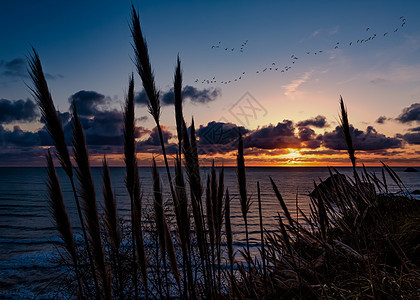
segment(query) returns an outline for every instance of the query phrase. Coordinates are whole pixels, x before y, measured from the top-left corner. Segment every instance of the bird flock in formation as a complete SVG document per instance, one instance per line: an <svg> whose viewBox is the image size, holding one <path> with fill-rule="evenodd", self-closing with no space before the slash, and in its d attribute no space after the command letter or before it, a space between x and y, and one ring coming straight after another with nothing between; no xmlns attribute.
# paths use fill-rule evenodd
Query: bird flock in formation
<svg viewBox="0 0 420 300"><path fill-rule="evenodd" d="M281 67L279 62L272 62L272 63L252 72L248 72L244 71L237 75L236 77L229 80L219 80L214 76L203 79L196 78L194 83L209 84L213 84L218 83L228 85L240 81L247 75L251 73L258 74L269 72L287 73L298 61L299 57L292 53L288 64ZM382 34L373 33L369 26L364 31L370 33L367 37L344 43L336 42L331 49L312 51L305 51L302 55L306 56L313 55L320 55L326 51L331 50L365 44L370 42L380 37L386 37L390 35L389 31L385 32ZM216 50L230 52L236 52L243 53L246 49L249 40L247 40L241 43L240 47L226 47L221 41L211 46L211 50ZM401 24L393 30L393 33L397 33L399 29L405 27L407 21L405 17L401 15L400 20Z"/></svg>

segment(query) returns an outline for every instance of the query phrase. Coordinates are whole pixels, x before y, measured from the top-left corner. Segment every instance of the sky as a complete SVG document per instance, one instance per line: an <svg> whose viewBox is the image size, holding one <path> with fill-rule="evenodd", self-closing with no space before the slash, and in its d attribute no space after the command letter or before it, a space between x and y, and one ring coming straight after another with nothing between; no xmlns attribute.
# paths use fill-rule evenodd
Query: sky
<svg viewBox="0 0 420 300"><path fill-rule="evenodd" d="M157 85L161 92L162 114L161 119L167 148L170 155L175 153L177 141L173 103L173 76L177 55L180 56L183 72L184 116L189 126L193 117L199 139L200 159L207 165L214 159L227 165L235 165L238 131L243 132L246 162L250 166L350 166L339 126L339 98L343 98L348 110L358 162L370 166L380 165L381 160L393 166L420 166L420 1L207 1L75 1L67 2L14 0L0 2L0 152L0 166L45 166L45 152L52 144L30 90L31 85L26 62L32 46L38 51L54 102L62 120L67 140L71 140L71 119L70 102L75 101L80 112L93 165L99 164L105 153L111 165L122 165L122 110L130 74L135 73L137 144L139 165L149 166L154 155L161 153L154 122L146 107L147 100L133 62L134 55L129 27L131 2L139 12L142 29L148 44L150 57Z"/></svg>

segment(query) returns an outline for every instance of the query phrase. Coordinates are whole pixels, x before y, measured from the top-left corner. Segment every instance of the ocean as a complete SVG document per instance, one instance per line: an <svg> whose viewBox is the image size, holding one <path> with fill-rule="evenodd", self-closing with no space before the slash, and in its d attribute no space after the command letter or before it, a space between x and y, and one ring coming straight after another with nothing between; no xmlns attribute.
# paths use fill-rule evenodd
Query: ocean
<svg viewBox="0 0 420 300"><path fill-rule="evenodd" d="M25 298L52 298L60 287L60 280L63 270L57 267L57 247L60 240L52 222L50 211L46 196L46 168L0 168L0 298L18 299ZM255 250L259 242L259 225L257 195L257 181L260 181L264 228L270 232L278 229L277 213L280 207L270 183L269 176L273 179L293 215L296 215L296 201L305 213L309 213L309 200L308 193L314 189L314 181L318 183L329 176L329 169L321 167L247 167L247 187L252 203L249 215L249 228L251 245ZM225 171L225 184L232 198L231 205L231 218L235 248L242 248L245 244L245 235L238 195L236 173L236 169L227 167ZM120 217L130 219L130 202L125 187L125 168L114 167L110 169L112 182ZM75 233L81 231L69 181L61 169L57 168L67 208ZM152 189L151 168L141 167L140 172L143 195L143 205L145 212L152 207ZM420 172L406 173L403 167L392 168L403 181L409 192L420 188ZM97 196L98 206L102 206L102 168L92 168ZM169 198L165 168L160 168L162 184L166 188L165 197ZM373 167L367 169L369 173L375 173L381 178L381 168ZM340 173L351 176L352 168L337 168ZM206 178L211 168L202 168L202 178ZM388 176L387 182L393 190L397 190Z"/></svg>

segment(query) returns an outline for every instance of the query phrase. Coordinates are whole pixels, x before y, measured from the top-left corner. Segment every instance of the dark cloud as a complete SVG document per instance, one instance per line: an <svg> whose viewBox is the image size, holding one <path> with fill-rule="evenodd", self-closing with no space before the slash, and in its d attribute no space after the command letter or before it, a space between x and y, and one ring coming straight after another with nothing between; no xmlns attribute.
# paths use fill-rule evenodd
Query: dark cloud
<svg viewBox="0 0 420 300"><path fill-rule="evenodd" d="M135 97L134 99L135 103L141 105L141 106L145 106L148 105L149 102L148 97L145 91L146 90L142 90L142 91L135 93Z"/></svg>
<svg viewBox="0 0 420 300"><path fill-rule="evenodd" d="M402 113L396 119L402 123L408 123L414 121L420 122L420 103L415 103L410 106L405 108L404 108Z"/></svg>
<svg viewBox="0 0 420 300"><path fill-rule="evenodd" d="M5 123L11 123L15 121L28 122L33 121L37 118L38 114L37 106L34 102L29 99L25 100L20 100L12 101L5 99L0 99L0 124Z"/></svg>
<svg viewBox="0 0 420 300"><path fill-rule="evenodd" d="M29 76L27 72L26 62L25 59L21 58L16 58L9 61L1 60L0 63L0 75L11 78L24 77L28 78ZM59 78L64 78L64 76L60 74L58 74L55 76L48 73L44 73L46 79L49 80L53 80Z"/></svg>
<svg viewBox="0 0 420 300"><path fill-rule="evenodd" d="M214 88L204 89L200 90L192 86L186 85L183 89L182 94L183 92L183 97L184 101L188 99L191 103L196 104L205 104L213 101L217 99L221 94L220 89ZM174 104L174 91L172 87L169 91L164 92L161 96L161 105L165 106ZM135 94L135 102L140 105L145 105L149 104L148 99L146 92L143 90Z"/></svg>
<svg viewBox="0 0 420 300"><path fill-rule="evenodd" d="M158 129L159 128L155 127L150 131L144 128L144 133L150 133L149 139L137 143L136 148L137 152L142 153L149 153L153 154L162 153L161 143L160 141ZM177 153L178 149L178 144L174 143L169 144L169 140L173 137L173 133L165 126L161 124L162 134L165 146L165 150L167 154L173 154Z"/></svg>
<svg viewBox="0 0 420 300"><path fill-rule="evenodd" d="M380 116L375 122L379 124L384 124L385 122L388 118L384 116Z"/></svg>
<svg viewBox="0 0 420 300"><path fill-rule="evenodd" d="M59 117L63 127L67 125L70 121L71 120L71 116L69 112L63 112L57 111L57 113ZM41 123L45 124L46 122L44 118L44 117L41 116L40 121L39 119L40 123Z"/></svg>
<svg viewBox="0 0 420 300"><path fill-rule="evenodd" d="M295 136L293 123L289 120L284 120L281 124L280 122L275 126L271 124L265 127L256 130L249 135L244 138L244 147L248 148L251 147L255 147L263 149L291 148L300 148L300 142L299 137Z"/></svg>
<svg viewBox="0 0 420 300"><path fill-rule="evenodd" d="M416 132L420 132L420 125L419 127L411 128L410 127L409 131Z"/></svg>
<svg viewBox="0 0 420 300"><path fill-rule="evenodd" d="M186 85L183 89L183 98L186 99L191 99L189 100L193 103L199 104L205 104L213 101L221 95L221 90L217 88L213 88L205 89L200 90L192 86Z"/></svg>
<svg viewBox="0 0 420 300"><path fill-rule="evenodd" d="M148 116L142 116L136 119L136 120L140 122L147 121L148 120Z"/></svg>
<svg viewBox="0 0 420 300"><path fill-rule="evenodd" d="M159 136L158 128L156 127L154 127L151 132L150 135L149 139L148 139L142 143L146 144L144 145L160 146L161 144ZM161 125L163 140L165 144L167 144L169 139L172 138L173 134L172 133L166 126L162 125Z"/></svg>
<svg viewBox="0 0 420 300"><path fill-rule="evenodd" d="M106 104L106 97L103 95L94 91L88 91L82 90L69 97L70 104L76 103L78 114L81 116L89 116L96 115L99 111L99 107Z"/></svg>
<svg viewBox="0 0 420 300"><path fill-rule="evenodd" d="M350 130L353 137L353 145L356 150L375 151L401 147L402 143L401 139L397 138L387 137L384 135L379 133L371 126L367 126L366 132L356 129L352 126L350 126ZM347 150L347 146L346 146L343 133L341 127L337 126L334 131L325 133L322 138L323 144L326 148L337 150Z"/></svg>
<svg viewBox="0 0 420 300"><path fill-rule="evenodd" d="M416 145L420 145L420 131L415 131L417 132L409 133L402 135L402 138L409 144ZM419 128L414 128L417 129Z"/></svg>
<svg viewBox="0 0 420 300"><path fill-rule="evenodd" d="M239 138L239 131L244 135L250 131L241 126L235 125L237 124L212 121L205 125L201 125L199 129L197 129L196 134L200 140L200 145L224 145L229 144Z"/></svg>
<svg viewBox="0 0 420 300"><path fill-rule="evenodd" d="M0 125L0 145L5 148L7 145L11 145L23 147L31 147L40 145L40 139L37 133L27 131L23 131L18 125L14 126L12 131L6 129Z"/></svg>
<svg viewBox="0 0 420 300"><path fill-rule="evenodd" d="M0 61L0 66L1 74L8 77L27 77L28 75L26 69L26 61L22 58L16 58L9 61L3 61L5 60Z"/></svg>
<svg viewBox="0 0 420 300"><path fill-rule="evenodd" d="M110 111L98 111L94 117L80 117L80 120L85 133L87 145L107 145L122 146L124 142L124 122L123 113L119 111L114 110ZM138 138L149 132L148 130L142 127L135 127L135 137ZM70 123L64 128L67 139L71 142L71 125Z"/></svg>
<svg viewBox="0 0 420 300"><path fill-rule="evenodd" d="M300 145L304 148L315 149L320 147L322 140L322 136L320 135L317 136L314 130L308 127L299 127L298 130L298 136L303 145Z"/></svg>
<svg viewBox="0 0 420 300"><path fill-rule="evenodd" d="M297 123L298 128L299 127L304 126L313 126L318 128L322 128L327 127L329 126L326 121L326 117L324 116L319 115L314 118L301 121Z"/></svg>

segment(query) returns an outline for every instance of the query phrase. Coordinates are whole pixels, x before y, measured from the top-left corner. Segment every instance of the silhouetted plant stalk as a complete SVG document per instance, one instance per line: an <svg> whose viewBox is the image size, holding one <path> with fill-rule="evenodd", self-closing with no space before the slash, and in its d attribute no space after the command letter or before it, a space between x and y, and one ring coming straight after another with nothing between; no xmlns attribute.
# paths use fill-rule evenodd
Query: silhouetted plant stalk
<svg viewBox="0 0 420 300"><path fill-rule="evenodd" d="M174 74L174 97L175 117L177 129L178 141L178 154L176 155L175 172L175 190L176 196L174 200L176 217L179 236L180 236L181 246L183 255L184 275L184 279L186 283L183 288L188 288L190 295L194 300L196 297L195 290L193 282L190 251L191 251L190 244L190 215L188 211L188 203L182 167L181 155L182 151L183 127L185 123L183 115L183 110L182 105L183 101L182 96L182 72L180 59L178 54L176 68ZM185 289L184 296L187 296Z"/></svg>
<svg viewBox="0 0 420 300"><path fill-rule="evenodd" d="M206 293L210 296L210 285L211 273L209 269L210 265L207 248L207 239L205 233L203 210L201 201L203 190L200 173L197 146L195 133L194 120L192 119L190 138L188 135L187 128L185 123L182 124L183 137L182 141L183 145L183 150L185 162L185 166L188 180L190 187L191 201L196 234L200 258L203 269L204 280Z"/></svg>
<svg viewBox="0 0 420 300"><path fill-rule="evenodd" d="M223 166L217 178L214 160L207 180L205 200L203 194L194 122L192 118L189 136L182 112L182 75L179 56L174 76L175 116L177 127L179 153L175 156L175 182L171 180L161 129L159 124L160 112L159 93L155 86L153 75L137 12L132 8L131 32L133 36L136 66L149 100L149 111L156 122L170 186L183 262L183 291L173 238L166 219L159 172L154 157L152 170L155 225L156 231L150 231L150 240L156 240L156 264L164 273L165 283L163 287L158 273L158 284L148 278L146 249L143 241L142 218L142 194L135 149L134 80L131 75L124 111L124 158L126 166L126 186L130 197L131 211L131 237L124 238L124 227L119 228L115 197L112 191L109 171L105 158L103 162L104 227L106 236L103 242L85 138L75 103L73 103L73 146L85 219L81 211L73 181L73 171L62 128L44 77L38 55L35 50L29 62L30 75L34 85L32 91L39 105L48 130L53 138L61 165L71 181L85 240L87 253L98 298L112 299L112 274L116 286L114 295L120 297L133 297L132 287L136 298L154 296L173 297L177 287L181 298L217 298L230 297L234 299L249 298L366 298L407 298L418 293L418 270L415 250L409 255L405 243L417 245L407 238L412 232L406 229L417 226L417 222L406 224L417 217L419 210L417 201L402 197L376 194L375 189L388 191L384 173L387 172L402 191L405 187L396 173L383 163L382 181L365 169L360 178L356 171L356 160L346 108L340 97L340 121L354 173L354 179L341 175L335 169L329 169L331 180L326 189L316 184L310 200L309 213L305 214L296 204L297 215L295 221L271 176L271 184L287 222L278 213L279 231L264 233L260 184L257 185L262 264L250 252L247 218L251 203L247 193L243 139L240 131L237 158L237 175L240 206L246 234L246 247L243 251L244 263L234 261L229 190L225 192ZM49 200L56 226L64 243L65 250L70 256L78 285L78 296L86 298L93 295L90 290L92 283L82 272L87 269L83 255L78 255L59 183L49 150L47 155ZM184 155L184 163L188 181L199 257L190 236L191 226L186 188L183 176L181 150ZM226 285L221 281L222 237L223 218L225 222L226 248L230 268L226 270ZM138 291L138 268L141 273L144 295ZM131 248L127 253L121 245L131 239ZM106 259L108 252L112 261L110 273ZM193 271L192 261L200 260ZM299 223L299 214L307 224ZM106 253L102 243L109 245ZM124 269L131 262L132 268ZM229 288L224 294L223 286ZM168 277L170 271L174 279ZM206 207L204 214L203 199ZM131 277L131 286L127 279Z"/></svg>
<svg viewBox="0 0 420 300"><path fill-rule="evenodd" d="M352 140L352 135L350 129L350 123L349 125L347 110L344 104L344 102L341 96L340 97L340 124L344 137L347 146L349 157L350 159L353 167L354 173L357 174L356 169L356 162L355 151Z"/></svg>
<svg viewBox="0 0 420 300"><path fill-rule="evenodd" d="M225 230L228 255L230 270L230 285L232 289L232 293L233 291L234 292L234 287L231 285L234 284L234 264L233 245L233 241L231 224L230 215L230 200L228 188L226 189L225 202ZM233 298L234 298L235 294L233 292Z"/></svg>
<svg viewBox="0 0 420 300"><path fill-rule="evenodd" d="M73 195L75 200L79 219L88 256L97 296L99 297L100 293L98 281L96 275L93 259L89 245L89 244L82 212L73 177L73 168L67 146L65 140L64 132L62 126L59 116L55 108L43 71L39 56L36 50L32 48L32 53L28 60L29 69L28 72L33 84L33 88L29 87L41 111L41 115L45 121L47 129L54 143L62 169L65 171L71 183Z"/></svg>
<svg viewBox="0 0 420 300"><path fill-rule="evenodd" d="M182 251L184 268L182 268L184 272L184 280L187 282L184 284L184 288L188 289L192 298L196 298L195 290L193 280L192 268L191 263L191 251L190 228L190 215L188 211L188 206L187 197L183 173L182 170L182 165L181 158L179 154L176 155L175 174L175 190L177 195L176 199L175 208L178 233L180 239L180 243ZM186 291L184 291L184 296L187 296Z"/></svg>
<svg viewBox="0 0 420 300"><path fill-rule="evenodd" d="M106 264L104 249L102 243L99 220L97 209L95 191L92 178L86 142L82 126L77 111L76 105L73 101L73 121L72 125L73 143L74 158L77 164L76 174L80 184L79 193L81 197L89 240L92 251L95 264L103 290L103 295L107 300L112 298L111 280L109 275L107 263Z"/></svg>
<svg viewBox="0 0 420 300"><path fill-rule="evenodd" d="M220 294L221 292L221 242L222 234L223 212L223 208L224 186L224 168L222 164L222 166L219 175L218 188L216 201L215 218L215 225L216 247L217 254L218 278L218 290Z"/></svg>
<svg viewBox="0 0 420 300"><path fill-rule="evenodd" d="M261 256L263 267L263 280L265 292L265 295L267 295L267 275L266 262L265 247L263 222L262 211L261 195L260 188L260 183L261 182L257 181L257 186L258 204L259 216L260 234L261 252Z"/></svg>
<svg viewBox="0 0 420 300"><path fill-rule="evenodd" d="M130 199L131 213L131 225L132 251L132 278L135 294L135 298L139 298L137 279L137 267L139 264L143 280L143 284L146 297L148 297L147 262L143 239L143 235L141 225L141 203L142 197L135 148L135 126L134 103L134 80L132 74L129 81L129 87L126 99L124 114L124 156L126 168L126 178L125 180ZM136 251L137 255L138 261L136 258Z"/></svg>
<svg viewBox="0 0 420 300"><path fill-rule="evenodd" d="M212 284L214 283L214 269L215 261L214 248L215 244L214 235L214 223L212 193L212 189L213 191L212 185L217 184L217 182L212 181L210 175L207 176L206 193L206 198L205 196L206 204L206 209L207 223L208 233L210 245L210 260L211 265L208 267L210 268ZM213 173L214 169L214 163L213 161L212 172L210 173Z"/></svg>
<svg viewBox="0 0 420 300"><path fill-rule="evenodd" d="M161 112L160 101L160 94L155 84L154 75L150 63L147 45L142 33L138 14L132 5L131 27L131 31L133 39L133 47L135 55L135 64L139 75L142 80L143 86L149 100L148 105L149 112L152 116L155 122L157 127L166 169L168 179L172 198L174 199L176 195L174 191L173 185L165 148L162 130L160 124L160 116Z"/></svg>
<svg viewBox="0 0 420 300"><path fill-rule="evenodd" d="M48 197L52 215L54 216L55 226L58 231L59 232L64 243L65 248L69 254L72 260L78 286L78 298L84 298L83 283L81 278L76 247L74 242L72 229L65 205L59 180L55 169L50 151L49 150L46 156L48 169L48 181L47 185L48 191Z"/></svg>
<svg viewBox="0 0 420 300"><path fill-rule="evenodd" d="M238 185L240 200L241 210L245 225L246 239L247 253L248 257L250 253L249 245L248 224L247 215L249 211L251 203L247 195L246 182L245 166L243 148L243 140L241 132L239 131L238 153L237 156L237 173Z"/></svg>
<svg viewBox="0 0 420 300"><path fill-rule="evenodd" d="M103 162L103 186L104 208L104 226L108 235L110 243L111 253L110 255L113 261L112 276L113 274L116 282L116 291L120 299L124 298L124 287L122 284L122 268L120 260L120 253L121 235L118 216L115 196L112 190L112 186L110 177L110 173L105 156Z"/></svg>
<svg viewBox="0 0 420 300"><path fill-rule="evenodd" d="M166 268L166 253L170 261L170 265L175 279L181 292L179 271L177 263L176 258L175 250L168 224L165 215L163 207L162 190L160 182L160 178L155 159L153 157L153 187L154 207L156 223L157 233L159 237L159 244L163 261L164 268ZM168 291L169 284L166 269L164 269L165 278L166 282L166 296L169 297L169 289Z"/></svg>

